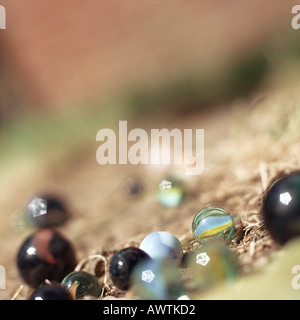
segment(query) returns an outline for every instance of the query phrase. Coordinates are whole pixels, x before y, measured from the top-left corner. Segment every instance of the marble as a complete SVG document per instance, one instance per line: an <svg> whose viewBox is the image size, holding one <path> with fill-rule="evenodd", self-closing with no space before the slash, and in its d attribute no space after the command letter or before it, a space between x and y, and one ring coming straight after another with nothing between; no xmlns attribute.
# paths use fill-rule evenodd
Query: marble
<svg viewBox="0 0 300 320"><path fill-rule="evenodd" d="M109 271L110 277L114 285L118 288L122 290L128 290L131 286L131 276L132 272L136 265L147 259L150 259L149 255L142 250L138 248L134 247L129 247L120 250L114 254L110 262L109 267Z"/></svg>
<svg viewBox="0 0 300 320"><path fill-rule="evenodd" d="M145 252L153 259L168 259L172 260L175 264L179 265L181 263L183 256L183 250L180 242L175 236L168 232L164 231L158 231L150 234L144 238L140 244L139 248Z"/></svg>
<svg viewBox="0 0 300 320"><path fill-rule="evenodd" d="M145 261L140 264L134 269L132 277L132 284L134 293L142 300L173 300L177 299L185 294L183 287L183 281L181 273L178 267L169 260L159 259Z"/></svg>
<svg viewBox="0 0 300 320"><path fill-rule="evenodd" d="M212 241L201 246L190 253L187 258L187 267L189 272L192 285L194 289L203 290L214 285L226 282L227 284L234 283L239 273L239 269L237 259L234 253L225 244L218 241Z"/></svg>
<svg viewBox="0 0 300 320"><path fill-rule="evenodd" d="M284 244L293 238L300 236L300 173L294 173L287 175L280 178L275 181L269 186L264 194L261 213L266 227L273 239L280 244Z"/></svg>
<svg viewBox="0 0 300 320"><path fill-rule="evenodd" d="M198 212L194 217L192 224L192 231L194 236L197 241L201 243L205 243L212 239L221 239L225 241L231 239L235 233L235 229L234 222L232 217L225 209L216 207L206 207Z"/></svg>
<svg viewBox="0 0 300 320"><path fill-rule="evenodd" d="M62 286L70 293L74 300L82 299L86 296L92 296L97 298L101 295L102 288L98 281L98 279L93 275L87 272L83 271L75 271L65 276L61 283Z"/></svg>

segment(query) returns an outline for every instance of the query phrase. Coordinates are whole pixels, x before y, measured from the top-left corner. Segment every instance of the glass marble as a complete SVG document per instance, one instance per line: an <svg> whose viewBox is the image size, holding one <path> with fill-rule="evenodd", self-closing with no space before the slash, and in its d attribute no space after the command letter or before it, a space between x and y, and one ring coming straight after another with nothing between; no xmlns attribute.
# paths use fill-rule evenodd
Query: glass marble
<svg viewBox="0 0 300 320"><path fill-rule="evenodd" d="M159 259L145 261L137 265L132 274L132 283L133 291L140 299L145 300L174 300L184 295L182 275L178 267L169 260Z"/></svg>
<svg viewBox="0 0 300 320"><path fill-rule="evenodd" d="M65 275L73 271L76 265L76 259L75 252L71 243L61 234L53 229L43 228L44 229L39 229L25 240L19 250L17 257L17 267L20 275L24 281L26 283L32 287L38 287L45 279L57 281L61 281Z"/></svg>
<svg viewBox="0 0 300 320"><path fill-rule="evenodd" d="M187 268L189 272L193 289L206 289L206 288L217 284L226 282L228 284L232 283L237 278L239 270L237 260L235 254L226 246L221 242L213 240L206 244L205 244L188 254L187 259Z"/></svg>
<svg viewBox="0 0 300 320"><path fill-rule="evenodd" d="M262 209L261 213L266 227L270 234L279 244L283 244L295 237L300 236L300 173L296 172L282 177L273 182L267 189L263 198Z"/></svg>
<svg viewBox="0 0 300 320"><path fill-rule="evenodd" d="M179 265L182 261L183 255L183 250L180 242L175 236L168 232L164 231L158 231L150 234L144 238L140 244L139 248L145 252L153 259L168 259L172 260L175 264Z"/></svg>
<svg viewBox="0 0 300 320"><path fill-rule="evenodd" d="M126 196L133 196L141 194L143 191L143 186L142 182L138 179L137 179L129 177L125 180L123 187L123 190Z"/></svg>
<svg viewBox="0 0 300 320"><path fill-rule="evenodd" d="M145 260L150 259L149 255L142 250L138 248L134 247L129 247L121 250L116 253L112 258L110 262L109 269L109 273L112 281L114 285L118 288L122 290L128 290L131 285L130 280L131 274L135 266Z"/></svg>
<svg viewBox="0 0 300 320"><path fill-rule="evenodd" d="M102 288L98 281L98 279L93 275L87 272L83 271L74 271L69 274L63 279L61 283L64 288L66 288L73 298L75 300L81 299L86 296L92 296L97 298L100 296Z"/></svg>
<svg viewBox="0 0 300 320"><path fill-rule="evenodd" d="M73 300L73 299L69 292L59 284L52 284L52 282L49 286L49 284L44 284L42 285L38 288L33 291L29 298L29 300Z"/></svg>
<svg viewBox="0 0 300 320"><path fill-rule="evenodd" d="M202 243L206 243L211 239L217 239L228 240L233 237L235 232L235 228L233 219L229 213L224 209L216 207L206 207L197 213L194 218L192 224L192 231L194 235L198 242Z"/></svg>
<svg viewBox="0 0 300 320"><path fill-rule="evenodd" d="M184 196L184 191L182 183L180 181L172 179L165 179L167 180L162 180L159 186L157 195L157 199L160 204L166 207L170 207L170 208L178 206L182 201Z"/></svg>
<svg viewBox="0 0 300 320"><path fill-rule="evenodd" d="M68 211L65 204L61 199L56 196L50 195L41 195L35 197L31 199L27 206L26 211L26 215L29 221L37 227L39 228L56 227L62 225L68 218Z"/></svg>

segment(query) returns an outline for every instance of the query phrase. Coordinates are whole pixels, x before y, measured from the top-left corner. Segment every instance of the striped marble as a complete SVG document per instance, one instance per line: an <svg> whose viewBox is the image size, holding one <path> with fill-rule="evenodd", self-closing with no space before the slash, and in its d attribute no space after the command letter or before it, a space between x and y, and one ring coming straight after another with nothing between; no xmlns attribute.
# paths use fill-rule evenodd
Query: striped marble
<svg viewBox="0 0 300 320"><path fill-rule="evenodd" d="M231 216L225 209L214 207L207 207L198 212L195 216L193 220L192 226L192 230L195 237L199 242L206 242L212 238L219 238L224 240L228 240L233 236L235 232L235 228L233 220Z"/></svg>

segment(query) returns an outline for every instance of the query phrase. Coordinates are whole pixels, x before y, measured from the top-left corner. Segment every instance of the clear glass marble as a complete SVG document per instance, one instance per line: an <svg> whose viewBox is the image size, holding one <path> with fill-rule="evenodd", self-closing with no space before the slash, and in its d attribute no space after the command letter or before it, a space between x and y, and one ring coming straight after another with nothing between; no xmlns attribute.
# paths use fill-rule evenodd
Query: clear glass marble
<svg viewBox="0 0 300 320"><path fill-rule="evenodd" d="M166 207L175 207L179 205L182 201L184 196L184 189L182 184L179 180L172 179L166 178L168 179L165 179L160 182L157 194L157 199L160 204Z"/></svg>
<svg viewBox="0 0 300 320"><path fill-rule="evenodd" d="M61 285L70 293L74 300L81 299L87 296L99 297L101 293L102 288L98 281L98 279L93 275L87 272L83 271L75 271L70 273L62 280Z"/></svg>
<svg viewBox="0 0 300 320"><path fill-rule="evenodd" d="M143 262L136 267L133 272L132 277L132 281L134 293L142 300L174 300L180 297L184 294L183 287L183 282L181 273L178 267L169 260L159 259L152 259Z"/></svg>
<svg viewBox="0 0 300 320"><path fill-rule="evenodd" d="M193 289L204 289L220 283L225 283L229 284L234 282L238 275L239 270L237 260L235 254L225 244L218 241L211 241L190 253L187 257L187 264Z"/></svg>
<svg viewBox="0 0 300 320"><path fill-rule="evenodd" d="M233 219L229 213L224 209L216 207L206 207L198 212L195 216L192 223L192 230L193 234L197 241L201 243L205 243L212 239L216 239L229 240L233 236L235 232L235 228Z"/></svg>

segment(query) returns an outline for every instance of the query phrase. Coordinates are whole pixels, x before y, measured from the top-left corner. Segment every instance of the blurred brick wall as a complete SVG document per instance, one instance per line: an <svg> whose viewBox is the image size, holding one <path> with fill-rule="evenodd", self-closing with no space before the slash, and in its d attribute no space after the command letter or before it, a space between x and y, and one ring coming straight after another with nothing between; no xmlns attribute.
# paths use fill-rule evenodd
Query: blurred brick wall
<svg viewBox="0 0 300 320"><path fill-rule="evenodd" d="M7 76L7 84L3 84L5 76L1 78L0 92L15 85L16 92L36 105L54 108L64 103L74 105L89 97L101 97L137 84L152 83L157 80L178 75L183 70L193 69L194 66L208 65L261 44L266 37L289 24L291 5L285 0L276 1L272 0L150 0L25 0L2 0L0 3L5 6L7 13L7 29L0 31L0 42L2 46L2 63ZM8 103L7 99L2 104Z"/></svg>

